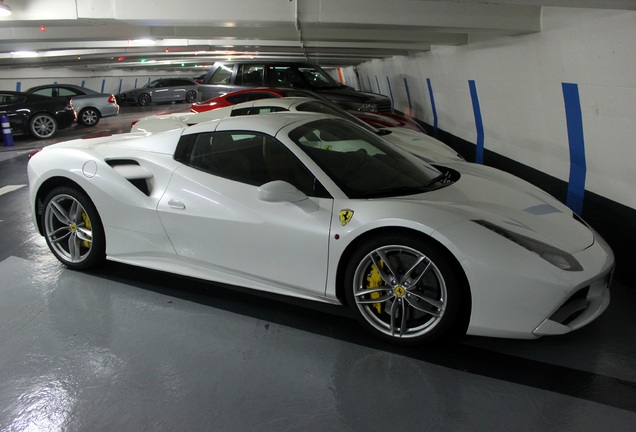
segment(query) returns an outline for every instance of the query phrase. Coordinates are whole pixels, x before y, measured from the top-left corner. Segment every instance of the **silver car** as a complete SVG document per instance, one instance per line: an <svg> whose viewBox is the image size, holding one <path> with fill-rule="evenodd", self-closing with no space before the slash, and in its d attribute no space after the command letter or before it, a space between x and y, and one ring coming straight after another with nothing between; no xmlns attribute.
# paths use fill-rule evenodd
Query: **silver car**
<svg viewBox="0 0 636 432"><path fill-rule="evenodd" d="M120 94L120 98L121 102L136 103L141 106L145 106L153 102L161 102L184 101L190 103L195 102L197 98L198 84L191 79L179 78L168 78L164 79L160 79L150 82L143 87Z"/></svg>
<svg viewBox="0 0 636 432"><path fill-rule="evenodd" d="M84 126L94 126L98 124L100 118L105 117L114 116L119 113L119 106L114 95L106 93L102 93L80 86L69 84L51 84L32 87L25 92L29 93L52 97L56 97L71 98L73 106L77 113L77 121Z"/></svg>

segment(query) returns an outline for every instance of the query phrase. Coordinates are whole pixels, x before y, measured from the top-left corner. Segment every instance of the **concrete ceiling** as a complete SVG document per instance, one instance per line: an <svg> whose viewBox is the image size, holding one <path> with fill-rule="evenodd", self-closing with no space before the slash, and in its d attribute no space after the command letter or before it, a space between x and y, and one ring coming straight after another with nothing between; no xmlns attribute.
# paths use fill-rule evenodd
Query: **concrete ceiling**
<svg viewBox="0 0 636 432"><path fill-rule="evenodd" d="M425 52L435 45L459 45L486 38L521 35L541 31L541 7L565 7L636 10L636 0L308 0L3 0L13 9L13 14L0 20L0 67L65 67L90 70L132 68L205 70L213 61L242 58L292 59L314 61L324 66L348 66L374 59Z"/></svg>

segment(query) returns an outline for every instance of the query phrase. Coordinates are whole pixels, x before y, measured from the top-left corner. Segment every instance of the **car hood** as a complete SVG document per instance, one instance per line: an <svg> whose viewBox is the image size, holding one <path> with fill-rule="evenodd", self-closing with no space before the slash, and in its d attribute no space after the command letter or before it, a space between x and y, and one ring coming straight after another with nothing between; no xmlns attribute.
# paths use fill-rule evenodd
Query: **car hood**
<svg viewBox="0 0 636 432"><path fill-rule="evenodd" d="M470 163L455 163L451 167L461 173L461 178L451 185L419 196L420 200L424 198L423 204L430 205L431 200L439 202L465 219L486 221L508 230L553 246L571 254L582 251L594 243L594 234L588 226L576 219L572 211L562 203L536 187L516 177L492 168Z"/></svg>
<svg viewBox="0 0 636 432"><path fill-rule="evenodd" d="M391 133L381 136L386 140L415 155L420 157L428 162L434 163L436 162L441 163L451 161L463 161L462 157L458 155L458 153L448 146L440 141L426 134L401 127L392 127L388 128L380 128L380 129Z"/></svg>

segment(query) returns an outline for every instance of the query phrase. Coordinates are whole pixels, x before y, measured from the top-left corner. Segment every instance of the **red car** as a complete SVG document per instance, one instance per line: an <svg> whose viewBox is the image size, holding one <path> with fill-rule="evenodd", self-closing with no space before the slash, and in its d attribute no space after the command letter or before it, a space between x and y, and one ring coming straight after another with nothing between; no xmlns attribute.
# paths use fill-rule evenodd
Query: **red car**
<svg viewBox="0 0 636 432"><path fill-rule="evenodd" d="M311 97L329 102L327 99L313 92L305 90L285 88L252 88L235 91L202 102L194 103L191 108L191 111L197 113L233 105L244 102L268 98L299 97ZM405 127L417 131L425 133L424 129L415 121L399 114L389 113L377 113L357 111L347 111L351 114L368 124L376 128L393 127Z"/></svg>

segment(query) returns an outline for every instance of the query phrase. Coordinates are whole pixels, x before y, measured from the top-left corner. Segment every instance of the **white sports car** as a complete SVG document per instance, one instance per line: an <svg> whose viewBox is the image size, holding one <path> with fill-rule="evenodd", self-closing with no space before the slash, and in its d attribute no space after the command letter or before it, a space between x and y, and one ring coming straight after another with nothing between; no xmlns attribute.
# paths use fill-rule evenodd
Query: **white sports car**
<svg viewBox="0 0 636 432"><path fill-rule="evenodd" d="M488 336L526 338L567 333L593 321L609 304L608 287L615 260L609 247L592 229L560 202L520 179L487 167L464 162L431 165L346 120L319 114L282 113L234 117L151 135L134 133L66 142L47 147L29 159L28 170L33 221L55 256L69 268L86 269L104 259L301 298L349 306L364 327L381 338L404 344L421 343L458 332Z"/></svg>
<svg viewBox="0 0 636 432"><path fill-rule="evenodd" d="M240 103L235 105L198 113L189 112L185 113L162 114L145 117L134 123L131 128L131 132L140 132L153 133L186 127L208 121L229 117L248 115L264 114L276 112L308 112L329 114L347 119L380 136L398 146L422 158L428 162L462 161L463 159L456 151L440 141L423 133L402 127L391 127L376 129L331 102L308 97L288 97L284 98L276 98L262 99Z"/></svg>

